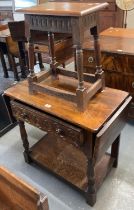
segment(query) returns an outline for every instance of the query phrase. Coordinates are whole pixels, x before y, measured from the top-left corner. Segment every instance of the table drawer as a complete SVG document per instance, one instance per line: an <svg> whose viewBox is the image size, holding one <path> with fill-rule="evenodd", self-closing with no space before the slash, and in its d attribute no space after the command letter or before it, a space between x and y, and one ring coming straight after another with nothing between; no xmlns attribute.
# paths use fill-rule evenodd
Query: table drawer
<svg viewBox="0 0 134 210"><path fill-rule="evenodd" d="M101 55L101 62L103 69L109 71L122 72L125 67L126 56L124 55L120 55L113 53L106 52L102 52ZM84 57L83 66L87 68L87 67L91 68L95 68L96 65L95 60L94 51L92 50L83 50Z"/></svg>
<svg viewBox="0 0 134 210"><path fill-rule="evenodd" d="M29 107L29 106L21 104L15 101L11 101L11 106L13 113L14 117L18 118L17 119L17 120L21 120L33 125L47 132L48 132L52 133L55 139L57 138L63 140L69 139L68 140L69 142L76 146L82 146L84 139L83 130L80 128L72 125L47 114L41 112Z"/></svg>

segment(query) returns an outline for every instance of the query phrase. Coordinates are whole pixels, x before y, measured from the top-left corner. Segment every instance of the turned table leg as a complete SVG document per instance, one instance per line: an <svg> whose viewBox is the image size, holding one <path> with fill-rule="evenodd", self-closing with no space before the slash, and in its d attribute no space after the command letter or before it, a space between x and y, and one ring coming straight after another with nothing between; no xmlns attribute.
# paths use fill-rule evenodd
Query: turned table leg
<svg viewBox="0 0 134 210"><path fill-rule="evenodd" d="M88 166L86 167L88 167L87 171L88 183L88 188L86 194L86 200L89 205L93 206L96 202L96 194L95 179L95 175L94 168L93 159L89 159L88 162Z"/></svg>
<svg viewBox="0 0 134 210"><path fill-rule="evenodd" d="M31 159L29 155L30 152L28 139L27 136L27 132L26 131L24 122L19 120L19 124L21 137L23 143L24 151L24 156L25 162L30 163L31 161Z"/></svg>
<svg viewBox="0 0 134 210"><path fill-rule="evenodd" d="M115 160L113 166L113 167L117 168L118 164L119 151L120 141L120 134L113 143L111 149L111 157L115 158Z"/></svg>
<svg viewBox="0 0 134 210"><path fill-rule="evenodd" d="M95 136L90 133L89 133L85 135L85 143L83 149L84 154L86 157L87 162L86 160L87 165L86 170L87 183L87 187L85 191L85 195L86 201L90 206L93 206L96 202L97 192L96 187L95 170L94 153L94 148Z"/></svg>

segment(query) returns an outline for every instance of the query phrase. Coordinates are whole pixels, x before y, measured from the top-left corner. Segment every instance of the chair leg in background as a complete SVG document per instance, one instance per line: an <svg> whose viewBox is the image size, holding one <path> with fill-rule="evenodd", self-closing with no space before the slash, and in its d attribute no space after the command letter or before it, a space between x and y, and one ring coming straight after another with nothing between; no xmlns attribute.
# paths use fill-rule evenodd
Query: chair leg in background
<svg viewBox="0 0 134 210"><path fill-rule="evenodd" d="M12 68L14 75L14 79L15 81L19 81L19 79L16 65L15 61L15 57L12 55L10 55L10 57Z"/></svg>

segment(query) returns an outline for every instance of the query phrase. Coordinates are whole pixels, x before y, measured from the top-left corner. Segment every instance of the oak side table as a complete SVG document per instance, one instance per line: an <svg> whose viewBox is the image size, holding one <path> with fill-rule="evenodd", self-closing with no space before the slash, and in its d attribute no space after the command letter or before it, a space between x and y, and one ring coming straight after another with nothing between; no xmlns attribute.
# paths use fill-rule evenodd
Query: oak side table
<svg viewBox="0 0 134 210"><path fill-rule="evenodd" d="M65 100L58 97L47 94L38 93L32 96L29 92L28 81L23 81L5 91L5 95L9 97L13 115L18 120L20 128L20 132L24 148L24 157L26 162L29 163L34 162L47 169L71 184L84 193L87 202L92 206L95 204L97 191L104 179L112 167L117 167L118 162L120 135L121 131L125 125L128 105L131 100L131 96L126 92L118 90L107 88L103 91L91 99L85 112L79 112L76 104ZM26 122L33 125L48 133L45 136L31 147L29 144L28 138L24 123ZM111 145L111 153L109 154L106 152Z"/></svg>

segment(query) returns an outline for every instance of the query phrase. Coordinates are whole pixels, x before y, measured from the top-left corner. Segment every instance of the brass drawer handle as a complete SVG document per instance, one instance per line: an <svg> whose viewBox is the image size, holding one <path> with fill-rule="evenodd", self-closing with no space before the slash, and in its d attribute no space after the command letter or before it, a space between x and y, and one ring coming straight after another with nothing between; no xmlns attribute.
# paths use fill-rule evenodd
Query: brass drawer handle
<svg viewBox="0 0 134 210"><path fill-rule="evenodd" d="M88 61L89 63L93 63L94 61L94 59L91 55L89 58L88 56Z"/></svg>
<svg viewBox="0 0 134 210"><path fill-rule="evenodd" d="M132 82L132 88L134 88L134 82Z"/></svg>

